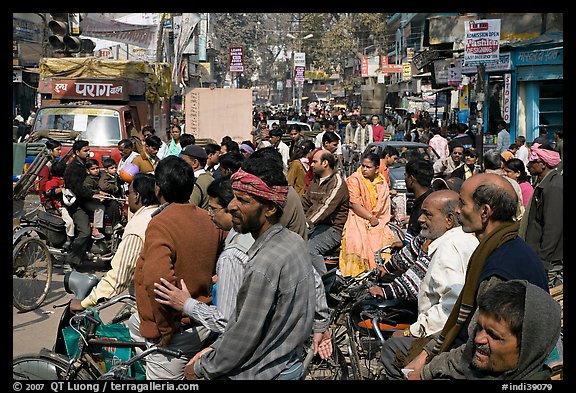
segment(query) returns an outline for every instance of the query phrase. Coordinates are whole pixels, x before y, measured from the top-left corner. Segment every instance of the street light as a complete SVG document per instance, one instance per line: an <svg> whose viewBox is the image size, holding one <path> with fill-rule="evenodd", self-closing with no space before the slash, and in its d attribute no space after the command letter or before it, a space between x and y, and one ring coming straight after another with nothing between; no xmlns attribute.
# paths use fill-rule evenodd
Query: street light
<svg viewBox="0 0 576 393"><path fill-rule="evenodd" d="M298 97L297 102L295 96L295 66L294 51L292 51L292 73L293 77L292 90L292 105L296 107L299 114L301 107L301 98L302 88L300 85L298 88ZM298 52L301 52L302 41L308 39L312 38L314 35L311 33L303 37L297 37L290 33L285 34L287 37L297 41ZM295 101L296 101L296 105L295 106Z"/></svg>

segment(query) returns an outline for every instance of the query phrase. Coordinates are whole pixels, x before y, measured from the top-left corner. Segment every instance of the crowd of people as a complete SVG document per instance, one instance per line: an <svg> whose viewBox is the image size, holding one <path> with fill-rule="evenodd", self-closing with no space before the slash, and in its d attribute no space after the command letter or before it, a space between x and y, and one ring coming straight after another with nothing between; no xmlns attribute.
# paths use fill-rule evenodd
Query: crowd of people
<svg viewBox="0 0 576 393"><path fill-rule="evenodd" d="M388 244L398 252L380 268L383 280L367 290L374 297L410 299L417 303L418 318L408 329L395 333L381 350L381 363L388 379L516 379L542 374L547 357L559 343L560 319L557 307L552 305L549 289L563 282L563 219L562 132L557 132L557 150L549 142L526 145L525 138L518 136L514 150L504 137L499 151L479 152L465 125L440 126L425 113L410 121L392 112L367 118L353 113L344 127L339 117L328 121L316 116L317 137L304 137L298 124L267 128L267 115L255 114L252 139L233 141L230 137L201 146L175 122L170 127L170 141L163 142L150 125L117 143L122 160L99 162L89 158L90 148L88 141L75 141L70 159L60 160L61 143L50 139L46 143L53 155L38 190L45 208L65 219L69 243L65 269L81 265L91 238L98 239L101 210L118 224L118 206L109 207L110 195L127 198L129 214L120 246L105 276L86 298L72 301L71 310L79 311L127 290L136 296L136 311L128 322L133 339L184 351L183 359L157 354L146 362L147 379L299 379L302 375L303 343L312 336L316 353L325 358L332 354L329 312L321 276L328 271L323 256L335 252L339 257L338 269L343 276L352 276L377 267L375 253ZM401 131L403 138L428 143L441 155L437 160L413 159L406 163L406 187L415 196L404 241L397 241L389 226L392 210L389 170L400 154L395 148L361 155L359 169L346 177L346 147L362 148L372 141L396 139ZM549 325L532 324L537 312L548 315ZM76 198L71 204L64 203L63 190L70 189ZM132 177L122 175L130 164L138 169ZM292 113L282 118L305 120ZM506 344L497 340L506 334Z"/></svg>

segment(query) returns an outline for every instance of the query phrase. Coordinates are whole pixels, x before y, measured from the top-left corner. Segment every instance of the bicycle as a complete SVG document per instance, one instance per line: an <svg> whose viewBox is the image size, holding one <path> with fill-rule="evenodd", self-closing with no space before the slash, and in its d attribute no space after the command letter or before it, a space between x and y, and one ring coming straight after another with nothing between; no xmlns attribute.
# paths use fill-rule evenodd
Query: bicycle
<svg viewBox="0 0 576 393"><path fill-rule="evenodd" d="M360 380L364 379L376 380L381 378L381 366L378 360L380 349L385 340L391 336L394 331L406 329L416 318L416 306L414 302L401 299L388 299L367 297L367 289L375 284L374 280L380 275L380 270L376 268L364 272L354 277L343 277L336 267L323 276L330 313L330 327L332 335L333 356L323 361L317 357L311 357L312 345L307 346L308 356L304 362L304 379ZM390 245L382 248L375 253L377 265L381 265L390 259L393 250Z"/></svg>
<svg viewBox="0 0 576 393"><path fill-rule="evenodd" d="M119 324L128 319L131 314L128 309L134 306L135 298L131 295L118 295L108 301L75 314L70 311L70 302L53 307L65 307L59 322L55 344L51 350L44 348L37 354L20 355L13 359L13 378L20 380L90 380L105 379L128 380L145 379L144 363L147 356L156 352L177 358L181 357L184 353L153 345L149 347L145 342L134 341L130 338L127 327ZM81 281L71 282L70 275L66 275L64 284L67 292L72 293L81 299L98 282L97 277L86 277ZM103 323L99 316L101 311L119 303L125 304L124 308L113 317L109 324ZM99 327L121 327L121 332L113 331L111 335L99 331ZM121 349L129 349L129 354L122 359ZM78 335L75 343L72 331ZM135 349L142 349L138 354Z"/></svg>

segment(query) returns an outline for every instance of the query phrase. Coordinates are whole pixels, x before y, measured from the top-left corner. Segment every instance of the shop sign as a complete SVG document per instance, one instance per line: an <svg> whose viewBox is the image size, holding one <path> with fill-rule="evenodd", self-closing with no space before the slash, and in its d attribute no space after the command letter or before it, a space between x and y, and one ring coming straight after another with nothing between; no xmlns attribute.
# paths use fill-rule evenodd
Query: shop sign
<svg viewBox="0 0 576 393"><path fill-rule="evenodd" d="M500 32L500 19L493 19L489 20L476 20L464 22L465 31L464 40L464 63L468 65L473 64L477 65L483 63L496 62L499 58Z"/></svg>
<svg viewBox="0 0 576 393"><path fill-rule="evenodd" d="M230 66L230 72L244 72L243 55L243 48L241 47L230 47L230 58L229 62Z"/></svg>

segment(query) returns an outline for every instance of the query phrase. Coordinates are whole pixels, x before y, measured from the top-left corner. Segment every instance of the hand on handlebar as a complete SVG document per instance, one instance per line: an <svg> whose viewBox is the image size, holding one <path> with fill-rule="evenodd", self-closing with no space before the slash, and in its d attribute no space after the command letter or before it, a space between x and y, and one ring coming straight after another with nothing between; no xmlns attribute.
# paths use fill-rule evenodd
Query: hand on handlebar
<svg viewBox="0 0 576 393"><path fill-rule="evenodd" d="M330 329L320 333L313 333L314 351L314 355L319 354L321 359L325 359L331 356L333 350Z"/></svg>
<svg viewBox="0 0 576 393"><path fill-rule="evenodd" d="M83 311L86 309L81 305L81 301L78 299L72 299L69 306L70 310L71 311L75 313L78 312Z"/></svg>
<svg viewBox="0 0 576 393"><path fill-rule="evenodd" d="M368 292L370 293L373 298L378 297L384 297L384 293L382 288L378 286L372 286L368 288Z"/></svg>
<svg viewBox="0 0 576 393"><path fill-rule="evenodd" d="M200 378L195 374L194 369L194 365L197 360L206 353L215 349L211 347L207 347L195 354L192 359L189 360L185 367L184 373L185 379L190 380L196 380Z"/></svg>

